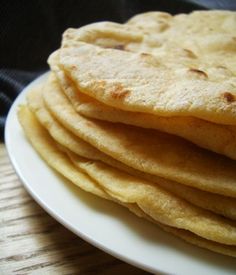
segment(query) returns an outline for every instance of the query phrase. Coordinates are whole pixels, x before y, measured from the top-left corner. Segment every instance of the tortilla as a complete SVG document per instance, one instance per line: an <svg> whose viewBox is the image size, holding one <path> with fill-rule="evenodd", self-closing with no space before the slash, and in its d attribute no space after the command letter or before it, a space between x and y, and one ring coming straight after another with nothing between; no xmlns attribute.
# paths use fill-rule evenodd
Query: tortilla
<svg viewBox="0 0 236 275"><path fill-rule="evenodd" d="M86 117L108 121L115 123L122 123L139 127L155 129L157 130L176 135L190 141L199 146L206 149L226 156L235 160L236 160L236 127L234 126L222 125L209 122L191 117L160 117L155 115L136 112L123 111L103 104L77 91L74 95L70 94L70 100L78 112Z"/></svg>
<svg viewBox="0 0 236 275"><path fill-rule="evenodd" d="M124 206L137 215L157 224L162 228L189 242L227 255L236 256L236 223L213 212L235 219L236 213L235 203L236 191L236 163L230 159L202 149L179 137L182 137L204 148L235 158L235 87L235 56L236 46L235 41L236 13L220 11L207 11L175 16L164 13L147 13L133 17L125 24L106 22L95 23L78 29L69 29L64 34L61 49L48 60L52 60L54 55L59 55L56 71L51 65L62 87L60 88L54 75L50 75L49 80L30 93L27 102L34 114L25 106L20 107L18 115L24 131L36 150L49 165L84 190ZM157 131L143 128L154 128L164 132ZM61 88L71 101L67 100Z"/></svg>
<svg viewBox="0 0 236 275"><path fill-rule="evenodd" d="M29 110L26 106L20 106L18 113L18 117L28 138L29 138L32 144L41 156L47 161L49 165L57 170L60 167L59 171L63 170L68 177L73 179L73 182L77 185L81 187L82 183L82 189L85 187L86 190L92 190L92 194L96 189L95 193L104 197L108 198L108 195L104 195L104 192L101 193L101 190L93 180L85 175L81 177L82 173L77 171L78 172L74 173L74 166L70 163L68 161L67 157L61 152L59 150L52 140L48 134L37 121L34 116ZM199 237L191 233L184 230L175 229L170 227L159 224L165 230L173 233L186 240L191 243L194 243L201 246L220 253L232 256L235 256L235 246L229 246L216 243ZM134 204L122 204L135 213L150 220L152 219L145 214L145 213ZM70 169L70 173L66 172ZM71 174L75 176L71 177Z"/></svg>
<svg viewBox="0 0 236 275"><path fill-rule="evenodd" d="M114 201L119 203L123 205L122 203L111 197L98 185L96 181L95 181L85 173L82 172L76 168L70 160L66 153L62 149L63 147L56 143L52 138L47 131L39 122L34 115L26 105L20 105L18 111L18 119L27 137L35 149L46 163L52 168L64 177L85 191L105 199ZM126 204L125 207L134 209L137 207ZM138 208L135 210L138 216Z"/></svg>
<svg viewBox="0 0 236 275"><path fill-rule="evenodd" d="M236 13L227 11L200 11L191 13L172 16L166 13L151 12L138 15L132 18L124 25L108 22L96 23L77 29L69 29L64 34L61 47L59 64L73 80L80 91L108 105L124 110L135 112L143 112L166 117L179 116L195 117L217 123L235 125L235 101L236 46L235 39Z"/></svg>
<svg viewBox="0 0 236 275"><path fill-rule="evenodd" d="M88 117L108 121L117 123L118 122L132 125L145 128L152 128L182 137L194 143L199 146L207 149L227 156L233 159L236 159L236 126L221 125L192 117L162 117L145 113L124 111L104 104L80 92L76 88L73 82L68 79L63 71L58 66L58 52L56 52L49 58L50 67L56 75L61 87L75 109L79 113ZM211 139L213 135L215 139Z"/></svg>
<svg viewBox="0 0 236 275"><path fill-rule="evenodd" d="M105 48L82 42L77 42L76 47L60 48L60 58L59 62L60 66L75 83L77 88L82 92L109 106L112 106L122 110L148 113L156 115L169 117L174 116L190 116L217 123L235 125L236 101L235 77L224 75L219 79L216 75L215 71L221 66L225 67L225 62L219 63L219 60L227 60L218 54L214 55L210 61L205 58L204 60L194 61L194 66L190 66L192 61L188 64L175 59L166 54L162 58L158 56L148 53L136 53ZM231 62L236 65L235 53L232 55L230 50ZM223 33L220 37L224 42ZM225 49L225 55L230 54ZM233 35L229 38L233 41Z"/></svg>
<svg viewBox="0 0 236 275"><path fill-rule="evenodd" d="M126 23L127 26L138 28L142 32L148 32L152 35L158 34L164 31L171 32L177 32L182 35L178 36L178 41L182 42L185 40L185 36L191 33L195 36L200 35L204 36L206 35L218 33L223 34L231 34L235 33L236 29L235 24L236 16L234 11L218 10L211 10L209 11L195 11L188 14L184 14L184 13L173 16L171 14L164 12L154 11L138 14L130 18ZM169 40L176 40L176 37L168 36ZM162 25L168 25L164 29ZM182 33L184 29L186 32ZM190 40L191 43L191 37Z"/></svg>
<svg viewBox="0 0 236 275"><path fill-rule="evenodd" d="M236 244L236 227L227 223L227 220L207 211L192 205L166 191L154 184L130 175L103 163L96 161L81 158L70 153L69 155L77 166L89 175L93 179L97 181L100 186L112 197L124 203L135 203L146 213L155 220L161 223L171 226L188 230L204 238L218 242L231 245ZM233 233L235 229L235 238Z"/></svg>
<svg viewBox="0 0 236 275"><path fill-rule="evenodd" d="M53 146L44 141L49 139L49 135L47 134L45 129L39 124L35 127L34 125L38 123L37 121L26 107L21 107L19 111L19 117L22 124L26 132L28 137L32 140L34 145L40 152L42 157L46 160L49 165L54 167L58 171L74 182L76 180L77 185L93 193L98 194L103 197L106 197L100 188L96 188L96 184L91 186L91 182L86 180L86 176L75 169L76 168L72 169L72 165L68 166L69 162L64 155L57 151L53 150ZM233 227L232 229L229 224L228 226L231 230L230 234L227 233L226 240L223 236L223 243L227 243L233 245L234 241L230 239L232 238L234 239ZM131 178L126 174L122 173L120 177L118 171L116 175L123 179L118 183L122 184L126 177L128 177L127 181L132 182L136 178ZM140 193L146 198L146 194L150 196L149 192L151 192L153 197L153 191L158 190L156 186L149 191ZM129 197L127 201L122 200L122 195L117 198L125 203L136 203L135 199L129 199ZM135 189L135 193L134 197L136 197L139 190L138 180L135 184L136 186L135 188L131 186L130 188ZM101 184L104 183L106 178L106 173L104 178L100 178L98 186L105 187ZM128 194L129 189L122 188L122 190ZM104 167L102 167L98 170L105 173ZM112 189L116 187L114 180L112 185L113 185ZM221 234L224 235L224 228L221 229ZM235 229L235 245L236 243L236 227ZM143 185L141 180L140 188L142 189ZM145 182L145 188L142 190L145 191L147 185ZM186 216L188 220L190 220L190 216ZM221 242L221 235L219 238L219 242ZM155 197L159 200L161 197ZM49 141L53 144L53 140ZM110 169L108 166L108 174ZM172 211L176 211L174 207ZM88 163L87 161L87 166L89 166ZM166 203L169 201L167 199ZM142 200L142 205L144 202ZM114 173L114 170L111 171ZM215 238L218 240L218 237ZM97 173L95 170L95 174ZM161 211L165 211L164 209ZM171 217L168 219L172 219ZM213 221L211 224L213 225ZM98 164L101 165L101 163Z"/></svg>
<svg viewBox="0 0 236 275"><path fill-rule="evenodd" d="M231 57L236 48L234 41L236 20L235 12L210 10L212 11L196 11L189 14L181 14L173 16L170 14L162 12L148 12L134 16L125 24L119 24L111 22L102 22L90 24L76 29L67 29L63 35L62 44L62 48L77 47L77 42L84 42L106 48L111 48L133 52L148 53L155 55L161 61L169 63L176 68L183 68L183 66L203 68L206 64L210 65L208 72L214 79L219 80L235 74L235 58ZM203 73L195 71L195 77L202 77ZM151 63L152 58L148 59Z"/></svg>
<svg viewBox="0 0 236 275"><path fill-rule="evenodd" d="M85 141L104 153L125 164L137 170L153 175L157 176L210 192L225 195L231 197L236 197L236 162L221 156L199 148L188 142L180 138L156 131L137 128L120 124L112 124L107 122L88 119L78 114L73 108L60 89L55 79L52 75L44 89L43 94L45 102L50 111L58 120L63 126Z"/></svg>
<svg viewBox="0 0 236 275"><path fill-rule="evenodd" d="M167 232L171 233L176 236L179 237L187 242L203 248L206 248L212 251L226 255L234 257L236 257L236 247L234 246L230 246L219 244L218 243L207 240L196 235L191 232L185 230L181 230L176 228L170 227L160 224L159 225L160 227Z"/></svg>
<svg viewBox="0 0 236 275"><path fill-rule="evenodd" d="M78 138L73 134L62 126L50 113L46 108L43 101L42 94L42 90L44 83L34 88L27 94L27 98L28 106L35 115L42 125L48 130L50 134L53 138L55 140L60 144L64 146L69 149L75 153L87 158L93 158L97 159L106 158L106 156L95 148L89 145L84 141L82 139ZM107 156L109 163L112 159L108 156Z"/></svg>
<svg viewBox="0 0 236 275"><path fill-rule="evenodd" d="M49 132L55 141L62 145L74 153L86 158L95 160L99 160L105 163L135 176L154 182L163 188L192 203L203 208L222 215L231 219L236 220L236 199L218 195L203 191L170 181L143 173L125 165L101 152L73 134L61 125L57 121L47 110L44 105L41 94L42 92L42 86L39 86L30 91L27 96L28 100L28 105L34 113L40 122Z"/></svg>
<svg viewBox="0 0 236 275"><path fill-rule="evenodd" d="M81 41L92 44L95 44L105 48L111 48L115 47L115 48L119 49L118 45L129 44L130 47L135 46L141 46L144 34L139 31L131 26L129 26L124 24L120 24L112 22L108 22L104 21L106 22L101 22L89 24L81 27L77 29L70 28L65 31L63 35L62 43L62 47L66 48L71 47L77 47L77 43Z"/></svg>
<svg viewBox="0 0 236 275"><path fill-rule="evenodd" d="M82 189L103 198L108 198L107 194L94 182L85 174L76 169L69 159L66 154L59 151L55 145L55 141L50 137L46 129L42 127L33 114L28 108L27 106L23 105L18 108L18 118L20 123L23 128L26 135L35 149L49 166L78 186Z"/></svg>

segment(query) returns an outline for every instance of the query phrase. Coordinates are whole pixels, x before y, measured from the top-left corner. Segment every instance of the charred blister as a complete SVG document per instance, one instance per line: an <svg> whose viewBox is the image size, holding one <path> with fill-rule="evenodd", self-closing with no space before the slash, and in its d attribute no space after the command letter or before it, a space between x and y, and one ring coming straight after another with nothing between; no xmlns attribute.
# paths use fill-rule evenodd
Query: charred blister
<svg viewBox="0 0 236 275"><path fill-rule="evenodd" d="M232 93L228 92L224 92L223 94L223 98L228 102L226 103L231 103L236 101L235 97Z"/></svg>
<svg viewBox="0 0 236 275"><path fill-rule="evenodd" d="M190 68L188 71L193 74L195 74L195 76L206 79L208 78L208 74L202 70L201 70L194 68Z"/></svg>

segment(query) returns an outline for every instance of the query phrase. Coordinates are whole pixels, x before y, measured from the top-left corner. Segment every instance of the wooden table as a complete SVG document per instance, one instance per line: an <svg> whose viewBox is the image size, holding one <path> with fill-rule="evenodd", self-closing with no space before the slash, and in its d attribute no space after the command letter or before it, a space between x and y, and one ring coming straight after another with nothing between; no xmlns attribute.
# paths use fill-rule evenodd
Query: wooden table
<svg viewBox="0 0 236 275"><path fill-rule="evenodd" d="M4 144L0 143L0 274L6 275L11 274L125 274L148 274L113 257L94 247L77 236L65 228L50 216L31 198L22 185L11 165L8 158Z"/></svg>

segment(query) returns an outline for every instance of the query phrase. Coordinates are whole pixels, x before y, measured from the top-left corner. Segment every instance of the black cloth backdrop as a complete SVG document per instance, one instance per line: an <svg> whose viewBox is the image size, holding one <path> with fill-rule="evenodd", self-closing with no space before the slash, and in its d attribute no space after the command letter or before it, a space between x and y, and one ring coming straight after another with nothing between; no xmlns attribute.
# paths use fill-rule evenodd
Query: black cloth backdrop
<svg viewBox="0 0 236 275"><path fill-rule="evenodd" d="M154 10L166 11L174 14L182 12L188 12L198 9L227 9L236 10L236 1L230 0L221 0L216 1L208 0L116 0L99 0L95 1L91 0L49 0L45 1L39 0L20 0L16 1L12 0L0 0L0 139L4 140L4 128L7 114L11 105L16 97L29 82L48 69L46 61L49 54L59 47L62 33L67 27L78 27L92 22L99 21L108 20L122 23L137 13Z"/></svg>

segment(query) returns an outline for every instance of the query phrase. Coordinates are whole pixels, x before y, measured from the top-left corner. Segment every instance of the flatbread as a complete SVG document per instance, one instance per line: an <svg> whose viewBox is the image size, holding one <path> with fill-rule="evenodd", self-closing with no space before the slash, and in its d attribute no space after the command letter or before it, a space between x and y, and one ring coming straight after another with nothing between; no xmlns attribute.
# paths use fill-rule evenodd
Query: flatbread
<svg viewBox="0 0 236 275"><path fill-rule="evenodd" d="M51 75L48 81L34 90L28 97L29 106L36 116L25 106L21 106L18 113L19 119L27 136L36 150L49 165L84 190L124 206L137 215L157 224L163 229L199 246L231 256L236 256L236 223L204 209L208 209L234 219L235 215L235 199L226 196L236 197L236 165L234 161L202 149L178 137L152 130L138 128L124 124L156 129L183 137L207 149L235 158L234 134L236 97L235 82L236 46L235 42L236 20L235 13L220 11L208 11L176 16L154 12L135 16L124 25L108 22L92 24L77 30L71 29L65 32L59 54L58 68L69 81L64 87L57 74L66 95L74 104L69 103L59 86L55 77ZM67 94L68 89L74 85L80 92L80 97L85 101L72 101L78 94ZM190 133L194 123L200 125L195 134ZM84 118L80 113L100 120ZM208 139L211 135L216 137L214 141ZM124 123L110 123L102 120ZM112 117L107 118L110 111ZM42 89L44 101L41 96Z"/></svg>
<svg viewBox="0 0 236 275"><path fill-rule="evenodd" d="M40 155L47 164L54 169L59 173L82 189L86 191L96 195L100 197L108 199L109 197L100 187L85 174L79 171L71 162L66 154L61 152L55 145L55 141L50 137L46 129L42 127L33 114L26 105L20 105L18 111L18 119L22 126L27 137L30 141L35 149Z"/></svg>
<svg viewBox="0 0 236 275"><path fill-rule="evenodd" d="M61 87L75 109L79 113L88 117L117 123L118 122L132 125L145 128L152 128L182 137L194 143L199 146L207 149L227 156L233 159L236 159L236 126L221 125L192 117L162 117L155 115L145 113L124 111L104 104L80 92L75 86L73 82L66 76L64 71L60 70L58 63L58 52L54 52L49 59L50 67L56 75Z"/></svg>
<svg viewBox="0 0 236 275"><path fill-rule="evenodd" d="M227 50L235 50L235 46L230 38L236 33L236 16L234 11L228 11L212 10L210 11L195 11L188 14L178 14L174 16L168 13L158 12L148 12L136 15L128 20L129 21L125 24L131 27L136 28L143 33L147 33L157 39L158 38L165 42L163 46L169 42L174 42L180 48L188 47L193 50L197 54L209 54L215 55L216 51ZM156 52L160 51L158 48Z"/></svg>
<svg viewBox="0 0 236 275"><path fill-rule="evenodd" d="M85 189L91 190L91 186L93 190L100 190L94 192L98 194L102 194L100 188L89 178L84 175L81 179L81 172L74 174L74 167L68 161L65 155L61 152L59 150L50 137L47 133L37 121L33 115L26 106L21 106L18 112L18 117L28 138L29 138L32 144L38 152L48 163L52 167L58 169L61 165L62 170L66 171L70 170L75 177L73 177L73 182L77 185L81 186L78 182L87 178L86 185L89 185L90 187ZM236 255L236 250L235 246L230 246L224 245L204 239L184 230L180 230L163 225L159 224L163 229L174 234L191 243L193 243L199 246L204 247L217 252L235 257ZM129 208L133 212L140 216L144 217L151 220L142 210L135 205L131 204L122 204ZM70 173L65 172L71 179ZM82 186L84 186L83 182Z"/></svg>
<svg viewBox="0 0 236 275"><path fill-rule="evenodd" d="M236 199L206 192L177 183L143 173L125 165L103 153L73 134L61 125L48 111L45 107L42 97L42 84L30 91L27 95L28 101L28 105L42 125L47 129L54 140L76 154L93 160L99 160L111 166L135 176L154 182L163 188L192 203L196 205L234 220L236 220Z"/></svg>
<svg viewBox="0 0 236 275"><path fill-rule="evenodd" d="M235 12L210 10L212 11L196 11L189 14L180 14L173 16L170 14L162 12L148 12L134 16L124 24L119 24L112 22L102 22L90 24L76 29L68 28L63 35L62 44L62 48L72 47L76 47L78 42L84 42L106 48L111 48L133 52L146 53L154 54L160 61L166 61L176 68L182 68L183 66L196 67L204 67L205 63L215 66L209 68L209 72L213 78L220 80L225 77L235 75L235 58L232 59L232 55L236 48L234 38L236 30L236 17ZM199 71L199 78L201 74Z"/></svg>
<svg viewBox="0 0 236 275"><path fill-rule="evenodd" d="M27 94L27 98L28 106L35 115L42 125L48 130L50 134L53 138L55 140L60 144L69 149L75 153L81 156L88 158L93 158L97 159L106 158L106 155L105 155L94 147L90 146L88 143L81 139L76 137L76 136L61 125L50 113L46 108L42 96L42 90L45 84L43 83L34 88ZM107 156L108 159L107 162L111 162L111 157Z"/></svg>
<svg viewBox="0 0 236 275"><path fill-rule="evenodd" d="M76 48L68 48L60 50L61 57L60 62L61 67L76 84L77 88L82 92L106 104L123 110L149 113L161 116L191 116L217 123L235 125L236 121L235 117L236 111L236 90L235 86L226 80L219 82L203 79L198 79L198 73L194 73L199 69L186 68L181 71L174 70L168 64L155 61L155 56L138 54L129 52L106 49L84 43L80 43ZM193 77L188 75L193 73ZM194 75L197 74L196 80Z"/></svg>
<svg viewBox="0 0 236 275"><path fill-rule="evenodd" d="M136 43L138 50L134 46L132 35L125 45L125 51L106 48L98 42L107 38L107 32L103 33L96 24L89 27L89 31L83 30L75 31L69 35L65 33L60 51L60 66L75 83L80 91L106 104L123 110L135 112L143 112L165 117L180 116L194 117L221 124L236 125L235 112L236 103L235 76L236 53L235 36L235 27L236 15L232 12L222 12L208 11L173 17L168 21L169 27L161 32L145 34L145 30L139 32L140 37ZM120 36L127 36L127 25L119 26ZM112 28L117 33L116 27L110 26L110 34ZM209 20L204 28L201 22L205 22ZM132 32L136 38L137 31L133 30ZM130 27L134 27L131 23Z"/></svg>
<svg viewBox="0 0 236 275"><path fill-rule="evenodd" d="M138 195L140 198L140 203L138 203L141 209L144 208L146 213L146 204L151 205L149 209L153 207L152 197L156 195L156 200L159 201L160 205L164 205L158 214L160 219L162 211L164 216L169 215L167 210L165 207L169 208L168 203L171 203L170 207L173 213L178 209L178 204L181 208L179 213L184 222L178 216L177 220L180 228L185 221L190 224L190 228L192 228L190 215L186 215L182 216L183 211L187 211L186 204L180 205L175 201L173 195L168 201L169 193L162 193L162 190L154 186L149 185L151 189L149 191L148 184L135 178L106 166L105 164L99 163L100 168L96 169L89 159L81 167L90 171L90 177L93 172L93 179L99 178L99 182L98 186L102 186L102 187L110 181L112 186L109 190L109 194L119 200L125 203L136 203L137 198L139 201ZM80 187L83 183L83 189L87 189L91 193L91 185L90 181L85 181L86 177L75 169L73 171L66 160L65 156L61 154L56 150L50 150L54 147L43 140L49 140L49 136L44 128L38 124L35 128L34 124L38 123L35 118L31 115L27 107L22 107L19 111L19 118L29 138L34 141L34 146L41 152L41 156L52 166L56 169L74 182L75 180ZM221 242L226 243L231 245L236 244L236 227L235 230L235 238L234 235L234 228L228 224L224 224L224 220L215 216L216 220L214 224L214 218L211 222L212 227L208 224L207 228L211 229L211 233L210 240L215 232L216 236L216 240L221 243ZM101 196L106 197L100 188L96 188L96 184L92 186L92 193L98 194ZM217 221L221 225L226 226L226 231L230 229L230 232L226 232L226 236L224 238L224 227L217 231ZM168 221L172 223L172 214L168 218L164 219L164 223L168 225ZM162 203L161 195L164 195L165 204ZM199 228L200 232L205 228L201 225ZM123 191L128 196L123 199ZM192 225L196 227L196 220ZM203 234L208 234L206 229ZM118 192L118 195L114 195L114 192ZM202 209L198 213L204 213ZM113 181L111 182L111 176L113 177ZM133 189L133 194L129 192ZM146 203L144 198L148 198ZM196 213L193 218L196 219ZM81 159L81 163L85 160ZM111 175L115 173L115 177ZM105 189L107 192L107 184ZM201 219L199 217L199 225ZM99 177L97 177L99 172L100 172ZM175 213L173 217L175 220ZM52 139L51 142L53 144Z"/></svg>
<svg viewBox="0 0 236 275"><path fill-rule="evenodd" d="M190 143L180 138L156 131L143 129L142 131L134 127L100 121L91 120L81 116L75 111L60 89L55 78L51 77L44 88L43 94L45 102L50 111L60 122L63 126L85 141L104 153L125 164L137 170L181 183L190 186L195 187L199 189L232 197L236 197L236 162L221 156L199 148Z"/></svg>
<svg viewBox="0 0 236 275"><path fill-rule="evenodd" d="M155 184L151 183L130 175L101 162L84 159L70 153L69 155L77 166L89 175L93 179L97 181L100 186L112 197L124 203L136 204L149 216L156 221L170 226L188 230L204 238L225 244L236 245L236 229L233 225L227 224L227 221L221 217L192 205L159 187ZM229 237L234 231L235 229L235 237ZM225 228L229 228L229 231L224 233ZM232 241L227 241L228 237Z"/></svg>

